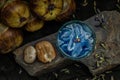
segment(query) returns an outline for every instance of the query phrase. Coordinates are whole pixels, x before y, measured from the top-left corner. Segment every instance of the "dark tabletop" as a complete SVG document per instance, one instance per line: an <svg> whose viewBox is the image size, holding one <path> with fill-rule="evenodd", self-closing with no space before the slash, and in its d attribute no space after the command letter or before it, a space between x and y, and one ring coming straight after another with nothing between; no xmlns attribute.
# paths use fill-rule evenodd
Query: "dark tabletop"
<svg viewBox="0 0 120 80"><path fill-rule="evenodd" d="M19 66L15 61L14 59L14 55L12 54L11 54L12 52L10 53L6 55L0 55L0 80L98 80L98 77L101 80L103 80L105 77L105 80L120 80L119 78L120 74L120 66L117 67L110 71L105 72L96 76L92 76L88 70L83 64L75 62L75 63L66 67L55 71L51 73L44 74L38 77L32 77L28 75L26 71ZM62 24L66 22L67 21L61 22L52 21L50 22L46 22L44 27L40 30L36 32L32 33L27 32L23 30L24 38L25 39L22 45L23 45L29 42L43 37L56 32L60 27ZM84 0L75 0L78 6L80 7L77 7L76 12L80 12L74 14L76 19L80 19L82 21L87 19L96 14L94 10L94 4L93 6L94 0L86 0L88 3L88 5L84 6L82 6L82 4ZM118 0L96 0L98 12L101 11L106 11L115 10L120 11L119 3L116 1L120 1ZM58 26L55 27L55 25L56 25ZM54 25L54 28L51 27L53 27Z"/></svg>

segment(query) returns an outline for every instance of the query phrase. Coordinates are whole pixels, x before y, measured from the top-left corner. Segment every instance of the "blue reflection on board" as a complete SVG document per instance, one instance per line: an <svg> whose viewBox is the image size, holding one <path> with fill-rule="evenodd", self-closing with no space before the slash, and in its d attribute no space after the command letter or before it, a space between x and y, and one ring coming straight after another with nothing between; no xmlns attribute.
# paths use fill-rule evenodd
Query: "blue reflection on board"
<svg viewBox="0 0 120 80"><path fill-rule="evenodd" d="M63 53L63 54L67 55L69 57L76 58L80 58L84 57L88 55L93 51L94 47L95 39L95 35L91 29L89 28L87 24L80 22L74 22L72 23L71 23L64 25L65 26L61 28L58 33L58 40L57 38L58 42L58 46L59 48Z"/></svg>

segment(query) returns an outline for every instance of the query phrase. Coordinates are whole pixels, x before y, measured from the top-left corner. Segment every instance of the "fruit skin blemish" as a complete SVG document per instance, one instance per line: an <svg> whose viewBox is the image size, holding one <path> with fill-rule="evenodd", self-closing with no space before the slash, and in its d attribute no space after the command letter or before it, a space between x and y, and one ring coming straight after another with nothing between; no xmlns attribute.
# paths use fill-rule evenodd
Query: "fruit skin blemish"
<svg viewBox="0 0 120 80"><path fill-rule="evenodd" d="M66 23L59 29L57 37L57 44L58 48L62 54L66 57L74 60L78 60L85 57L90 55L93 52L95 44L96 39L94 31L90 28L90 26L85 23L82 22L77 20L73 20L75 21L71 21Z"/></svg>

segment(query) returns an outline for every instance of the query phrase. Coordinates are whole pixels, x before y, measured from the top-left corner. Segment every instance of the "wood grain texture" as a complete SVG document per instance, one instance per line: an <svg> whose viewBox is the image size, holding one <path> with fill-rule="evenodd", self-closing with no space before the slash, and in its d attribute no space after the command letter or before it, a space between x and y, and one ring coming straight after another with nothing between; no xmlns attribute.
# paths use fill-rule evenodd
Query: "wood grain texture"
<svg viewBox="0 0 120 80"><path fill-rule="evenodd" d="M116 66L120 64L120 54L119 56L120 50L120 18L120 14L118 12L114 11L104 11L106 12L101 12L101 13L92 17L85 21L83 21L92 26L90 27L95 31L96 35L96 46L94 52L89 56L80 60L79 62L81 62L87 66L90 71L93 75L103 72ZM63 57L57 49L56 46L56 39L57 33L55 33L53 34L35 41L29 43L17 49L13 52L15 54L15 58L16 62L20 65L32 76L37 76L44 73L50 72L58 68L60 68L69 64L73 63L74 62L70 60ZM38 42L43 40L46 40L51 42L55 48L57 53L57 56L55 60L50 63L46 64L41 63L36 60L33 64L28 64L24 63L23 58L23 51L26 46L33 45L33 46ZM105 22L101 25L100 22L95 20L95 19L97 15L100 20L104 17ZM99 61L103 59L100 58L101 57L103 58L104 58L104 61L99 64L99 66L98 67L97 62L101 62ZM99 57L96 57L96 53L99 56L101 56Z"/></svg>

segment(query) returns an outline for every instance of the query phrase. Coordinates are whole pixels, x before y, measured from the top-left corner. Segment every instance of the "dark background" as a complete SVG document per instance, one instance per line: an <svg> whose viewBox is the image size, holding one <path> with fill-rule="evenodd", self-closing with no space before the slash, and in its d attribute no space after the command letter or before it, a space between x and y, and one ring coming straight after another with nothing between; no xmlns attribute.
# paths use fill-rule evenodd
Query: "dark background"
<svg viewBox="0 0 120 80"><path fill-rule="evenodd" d="M98 79L103 80L105 77L105 80L120 80L120 66L117 67L110 71L105 72L96 76L98 77L95 79L95 76L92 76L88 70L83 64L76 62L73 64L65 67L65 68L57 70L53 72L41 75L41 76L36 77L32 77L27 74L27 72L23 69L16 63L14 59L14 54L13 56L12 52L6 55L0 55L0 80L98 80ZM24 30L23 31L24 37L24 41L22 45L26 44L27 43L38 39L53 33L57 32L61 25L65 23L66 21L70 21L68 20L67 20L63 22L50 21L52 22L46 22L44 27L40 30L36 32L33 33L27 32ZM88 4L85 6L83 6L83 4L84 0L75 0L77 6L76 13L74 13L75 17L70 19L78 19L82 21L83 21L95 15L96 14L94 8L94 0L86 0ZM108 11L115 10L120 11L119 4L119 0L96 0L96 7L98 10L98 12L104 11Z"/></svg>

